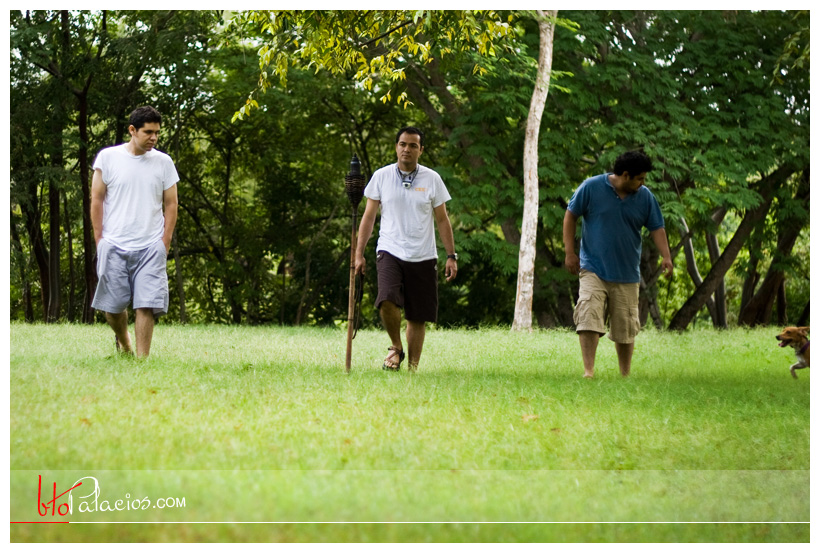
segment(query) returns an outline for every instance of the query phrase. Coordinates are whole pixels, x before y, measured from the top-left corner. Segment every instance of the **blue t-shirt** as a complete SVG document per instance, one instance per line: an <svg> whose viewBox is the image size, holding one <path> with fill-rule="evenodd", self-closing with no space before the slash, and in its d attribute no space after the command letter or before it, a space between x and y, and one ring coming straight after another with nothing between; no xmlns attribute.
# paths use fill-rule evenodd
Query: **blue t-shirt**
<svg viewBox="0 0 820 553"><path fill-rule="evenodd" d="M659 204L650 190L644 186L621 200L609 180L609 172L585 180L573 194L567 209L577 217L582 217L582 233L580 257L580 267L594 273L605 282L632 283L640 282L641 230L645 226L650 232L665 227Z"/></svg>

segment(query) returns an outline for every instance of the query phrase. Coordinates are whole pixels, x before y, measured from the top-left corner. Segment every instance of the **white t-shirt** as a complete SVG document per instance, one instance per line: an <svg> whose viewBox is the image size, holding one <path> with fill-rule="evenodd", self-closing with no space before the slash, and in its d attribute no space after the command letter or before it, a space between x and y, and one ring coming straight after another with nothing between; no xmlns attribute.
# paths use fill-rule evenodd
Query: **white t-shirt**
<svg viewBox="0 0 820 553"><path fill-rule="evenodd" d="M383 250L404 261L415 262L438 258L435 239L434 209L447 201L451 198L440 176L435 171L418 164L418 171L412 179L412 185L406 189L402 183L403 179L399 173L398 164L394 163L376 171L364 191L364 197L380 201L381 215L380 231L377 243L377 251Z"/></svg>
<svg viewBox="0 0 820 553"><path fill-rule="evenodd" d="M127 150L126 143L101 149L92 167L102 170L102 179L106 186L106 194L103 206L103 237L107 242L127 251L139 251L157 242L163 237L165 220L162 208L163 192L176 184L179 178L173 162L167 154L153 149L140 156L133 155Z"/></svg>

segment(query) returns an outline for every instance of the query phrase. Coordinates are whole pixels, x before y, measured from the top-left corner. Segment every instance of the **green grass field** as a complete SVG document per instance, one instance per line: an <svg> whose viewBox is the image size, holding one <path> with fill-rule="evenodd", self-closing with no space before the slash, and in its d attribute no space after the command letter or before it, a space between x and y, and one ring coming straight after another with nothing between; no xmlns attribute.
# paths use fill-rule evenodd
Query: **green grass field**
<svg viewBox="0 0 820 553"><path fill-rule="evenodd" d="M791 379L792 350L778 349L774 329L665 333L648 330L639 335L630 378L619 377L613 344L602 339L594 380L583 380L577 338L570 330L514 334L505 329L429 330L418 375L380 370L388 343L382 331L361 331L354 342L352 373L344 374L345 333L340 330L158 325L150 360L136 360L113 355L113 334L104 326L11 324L11 520L67 520L94 524L11 524L11 541L556 541L809 542L809 368ZM39 475L49 495L54 482L62 493L81 477L94 476L100 484L98 500L184 498L184 507L77 512L78 496L68 517L40 517L35 509Z"/></svg>

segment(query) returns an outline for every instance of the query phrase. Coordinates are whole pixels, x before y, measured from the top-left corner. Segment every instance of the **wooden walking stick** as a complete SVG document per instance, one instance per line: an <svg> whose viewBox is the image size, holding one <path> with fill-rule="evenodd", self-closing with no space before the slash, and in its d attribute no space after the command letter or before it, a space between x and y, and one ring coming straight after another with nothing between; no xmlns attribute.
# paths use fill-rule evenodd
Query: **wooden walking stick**
<svg viewBox="0 0 820 553"><path fill-rule="evenodd" d="M350 163L350 171L345 178L345 191L352 206L352 221L351 242L348 321L347 344L345 362L345 369L348 374L351 368L352 350L352 342L358 321L355 316L357 299L355 264L357 233L357 228L356 224L358 208L363 196L364 189L366 185L365 178L361 173L360 161L354 153Z"/></svg>

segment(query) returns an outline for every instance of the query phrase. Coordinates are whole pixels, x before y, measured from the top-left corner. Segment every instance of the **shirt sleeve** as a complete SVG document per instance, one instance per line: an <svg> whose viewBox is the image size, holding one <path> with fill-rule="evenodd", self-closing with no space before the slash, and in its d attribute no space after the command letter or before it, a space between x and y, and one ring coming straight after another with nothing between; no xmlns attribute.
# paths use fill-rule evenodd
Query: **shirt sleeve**
<svg viewBox="0 0 820 553"><path fill-rule="evenodd" d="M649 212L646 224L647 229L651 232L665 227L664 221L659 204L654 195L650 194L649 203Z"/></svg>
<svg viewBox="0 0 820 553"><path fill-rule="evenodd" d="M452 198L451 197L443 181L436 172L434 182L434 194L432 200L432 206L435 208L448 201Z"/></svg>
<svg viewBox="0 0 820 553"><path fill-rule="evenodd" d="M167 190L174 186L179 180L178 173L172 160L169 157L167 164L165 175L164 190Z"/></svg>
<svg viewBox="0 0 820 553"><path fill-rule="evenodd" d="M381 199L381 185L381 180L379 171L377 171L371 178L364 190L363 195L369 199L380 201Z"/></svg>
<svg viewBox="0 0 820 553"><path fill-rule="evenodd" d="M96 170L98 169L102 171L104 176L106 172L105 169L106 149L102 149L97 155L93 163L93 169Z"/></svg>
<svg viewBox="0 0 820 553"><path fill-rule="evenodd" d="M581 217L586 213L589 199L588 188L587 182L583 182L574 193L568 204L567 208L571 213L577 217Z"/></svg>

